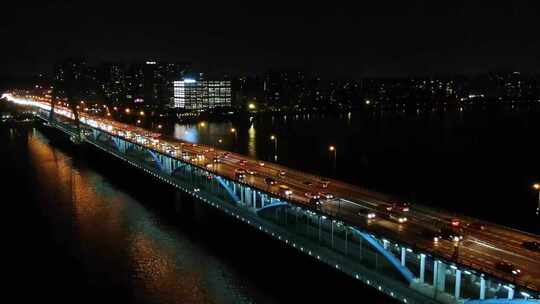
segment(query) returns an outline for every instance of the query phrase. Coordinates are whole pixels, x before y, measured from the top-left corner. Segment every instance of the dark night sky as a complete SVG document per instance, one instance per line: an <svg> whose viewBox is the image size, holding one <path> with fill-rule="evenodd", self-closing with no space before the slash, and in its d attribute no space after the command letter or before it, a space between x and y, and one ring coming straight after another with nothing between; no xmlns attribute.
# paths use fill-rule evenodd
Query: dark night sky
<svg viewBox="0 0 540 304"><path fill-rule="evenodd" d="M227 1L217 7L208 0L203 6L181 1L167 2L154 1L113 3L113 2L80 1L76 4L64 4L58 1L31 5L13 1L3 8L0 34L2 38L1 75L17 74L21 75L38 71L49 71L52 63L67 56L84 55L91 61L118 60L128 62L136 60L159 59L174 61L190 61L212 71L260 72L270 67L292 66L331 76L394 76L445 73L472 73L498 69L514 69L524 71L540 71L539 5L532 2L507 1L504 5L493 1L481 3L477 1L403 1L389 2L379 0L369 4L330 7L333 2L325 1L320 5L307 4L287 5L272 1L253 1L248 5Z"/></svg>

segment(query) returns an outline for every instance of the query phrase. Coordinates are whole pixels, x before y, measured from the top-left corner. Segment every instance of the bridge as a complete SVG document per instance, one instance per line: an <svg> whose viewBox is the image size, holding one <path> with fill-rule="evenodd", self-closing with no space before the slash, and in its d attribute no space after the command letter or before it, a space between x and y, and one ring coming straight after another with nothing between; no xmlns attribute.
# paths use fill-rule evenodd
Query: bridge
<svg viewBox="0 0 540 304"><path fill-rule="evenodd" d="M61 105L55 106L52 114L50 101L39 97L6 92L3 98L18 105L35 109L35 115L47 125L68 135L74 143L90 145L117 158L213 207L311 257L351 276L362 283L404 303L540 303L540 252L524 244L540 244L540 236L463 216L457 219L445 212L418 205L408 205L396 202L391 197L352 185L302 172L273 163L263 162L213 147L166 138L160 134L88 113L79 113L79 124L74 122L74 116L70 109Z"/></svg>

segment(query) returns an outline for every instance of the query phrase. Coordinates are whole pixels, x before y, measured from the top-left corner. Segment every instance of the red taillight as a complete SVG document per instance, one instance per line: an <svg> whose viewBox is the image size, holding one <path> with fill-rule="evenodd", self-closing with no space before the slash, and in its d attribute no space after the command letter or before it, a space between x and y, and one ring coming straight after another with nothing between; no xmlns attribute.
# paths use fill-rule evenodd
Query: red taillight
<svg viewBox="0 0 540 304"><path fill-rule="evenodd" d="M460 225L460 221L458 220L453 220L451 224L456 227Z"/></svg>

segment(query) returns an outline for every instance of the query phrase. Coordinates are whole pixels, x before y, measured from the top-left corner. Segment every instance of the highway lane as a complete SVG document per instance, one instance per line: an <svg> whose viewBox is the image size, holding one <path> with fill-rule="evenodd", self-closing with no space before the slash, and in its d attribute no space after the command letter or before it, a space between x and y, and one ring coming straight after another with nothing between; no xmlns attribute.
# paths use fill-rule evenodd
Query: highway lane
<svg viewBox="0 0 540 304"><path fill-rule="evenodd" d="M413 245L417 248L449 260L454 260L455 247L453 242L442 240L436 243L425 235L438 229L438 223L448 223L454 216L448 213L435 210L422 206L413 205L407 213L408 222L400 224L386 218L368 222L359 212L365 209L378 212L379 216L384 216L384 207L389 205L394 201L392 197L338 181L291 169L274 163L264 162L264 166L260 166L258 160L249 157L208 146L174 140L143 129L87 114L81 113L82 118L100 122L105 131L132 141L137 137L146 139L141 143L150 148L171 156L171 151L188 152L190 156L203 155L198 160L190 162L203 168L208 164L212 164L208 170L235 180L235 170L240 169L255 171L255 175L246 175L245 182L263 191L268 191L277 196L289 199L300 205L315 207L305 193L327 192L350 203L336 205L330 200L324 200L321 211L399 242ZM465 228L466 236L459 245L459 257L458 262L491 273L496 276L511 281L515 279L526 283L535 290L540 290L540 253L526 250L522 246L523 241L540 240L540 236L535 236L497 225L488 224L485 230ZM509 261L525 272L520 278L514 278L494 268L500 260ZM288 197L279 191L279 185L285 185L293 192ZM459 216L463 226L479 221L475 219ZM264 179L268 177L274 178L278 184L274 186L268 186ZM227 155L227 157L220 157L221 163L213 165L213 157ZM329 181L328 188L323 188L321 181ZM281 171L286 172L284 177L278 176ZM174 153L176 158L182 158L178 153ZM57 107L69 113L69 109ZM246 162L243 166L240 161Z"/></svg>

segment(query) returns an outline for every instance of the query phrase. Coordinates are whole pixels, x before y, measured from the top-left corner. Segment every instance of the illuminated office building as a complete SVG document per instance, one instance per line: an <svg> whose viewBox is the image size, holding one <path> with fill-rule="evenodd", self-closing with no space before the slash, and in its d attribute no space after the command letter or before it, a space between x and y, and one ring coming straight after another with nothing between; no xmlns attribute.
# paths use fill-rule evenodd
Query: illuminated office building
<svg viewBox="0 0 540 304"><path fill-rule="evenodd" d="M206 80L202 80L198 81L194 79L187 78L182 80L173 82L174 97L173 104L173 108L189 110L204 110L222 107L231 107L231 82L227 80L218 81Z"/></svg>

